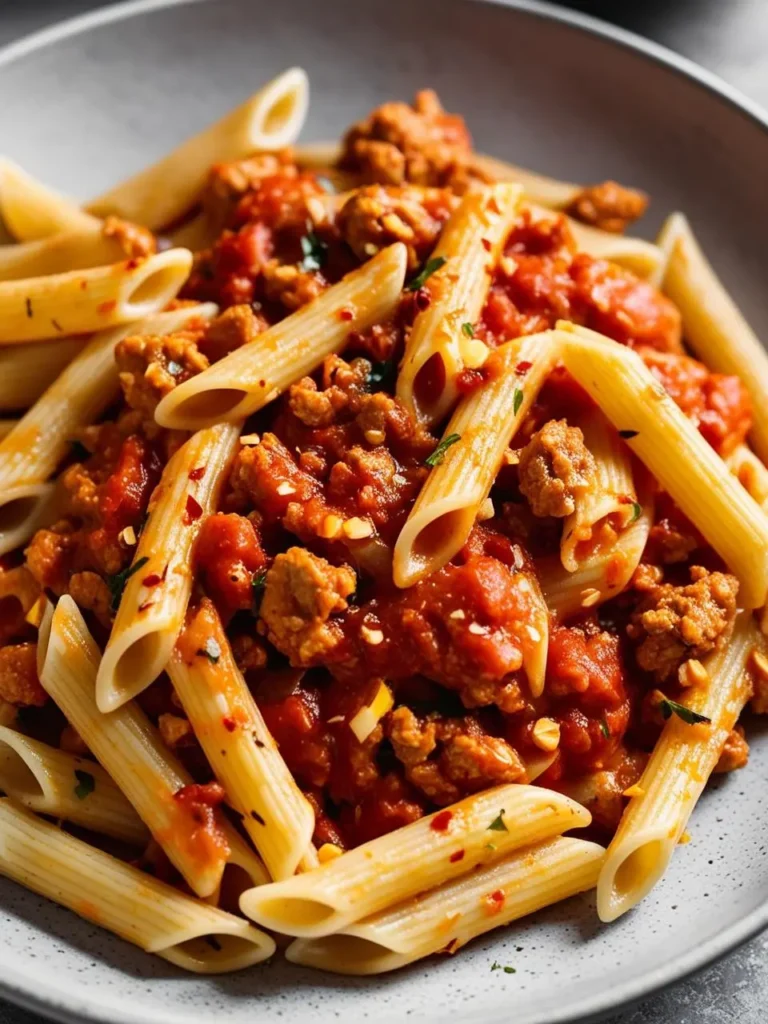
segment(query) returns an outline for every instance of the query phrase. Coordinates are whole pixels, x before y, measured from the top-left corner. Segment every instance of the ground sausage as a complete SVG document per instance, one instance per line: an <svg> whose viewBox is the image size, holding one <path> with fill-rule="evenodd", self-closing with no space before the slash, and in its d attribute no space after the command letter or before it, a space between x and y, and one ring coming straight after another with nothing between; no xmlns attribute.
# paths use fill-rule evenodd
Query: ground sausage
<svg viewBox="0 0 768 1024"><path fill-rule="evenodd" d="M579 428L569 426L565 420L552 420L536 432L520 454L519 471L520 490L527 499L535 515L541 517L553 516L561 518L573 513L576 506L576 499L594 483L596 471L595 460L584 444L583 434Z"/></svg>
<svg viewBox="0 0 768 1024"><path fill-rule="evenodd" d="M577 194L565 211L574 218L608 232L622 233L627 226L642 216L648 205L648 197L640 191L624 187L614 181L609 180L599 184L587 187Z"/></svg>
<svg viewBox="0 0 768 1024"><path fill-rule="evenodd" d="M39 683L36 664L37 648L36 643L21 643L0 648L0 699L17 706L41 706L47 702L48 695Z"/></svg>

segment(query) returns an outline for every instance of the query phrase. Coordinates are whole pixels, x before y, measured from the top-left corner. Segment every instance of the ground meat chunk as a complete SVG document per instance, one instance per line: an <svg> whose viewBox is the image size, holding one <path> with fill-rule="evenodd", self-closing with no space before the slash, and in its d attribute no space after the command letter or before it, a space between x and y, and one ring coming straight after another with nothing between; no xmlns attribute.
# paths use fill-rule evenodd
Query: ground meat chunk
<svg viewBox="0 0 768 1024"><path fill-rule="evenodd" d="M264 179L277 174L283 169L290 166L293 160L293 155L289 149L276 153L261 153L243 160L216 164L211 168L203 195L202 205L212 229L218 233L228 222L232 213L238 202L246 193L256 190Z"/></svg>
<svg viewBox="0 0 768 1024"><path fill-rule="evenodd" d="M42 706L47 702L48 696L38 680L36 660L37 656L37 644L28 642L0 648L0 699L16 706Z"/></svg>
<svg viewBox="0 0 768 1024"><path fill-rule="evenodd" d="M278 260L270 260L264 268L262 274L265 297L270 301L279 303L291 311L297 310L320 296L326 287L325 279L318 273L311 271L305 271L294 265L281 264Z"/></svg>
<svg viewBox="0 0 768 1024"><path fill-rule="evenodd" d="M105 219L102 231L105 238L113 239L120 245L128 259L143 259L155 253L157 249L156 238L149 229L115 216L109 216Z"/></svg>
<svg viewBox="0 0 768 1024"><path fill-rule="evenodd" d="M614 181L609 180L600 184L586 187L573 199L566 212L578 220L609 232L622 233L626 227L644 214L648 204L648 197L640 191L624 187Z"/></svg>
<svg viewBox="0 0 768 1024"><path fill-rule="evenodd" d="M747 765L749 757L749 746L745 738L743 726L738 725L729 733L717 764L714 769L714 773L725 773L743 768Z"/></svg>
<svg viewBox="0 0 768 1024"><path fill-rule="evenodd" d="M85 571L73 574L69 581L69 593L81 610L92 612L95 617L101 625L108 629L111 625L112 617L111 607L112 597L109 588L103 578L95 572L89 571Z"/></svg>
<svg viewBox="0 0 768 1024"><path fill-rule="evenodd" d="M205 333L198 343L199 350L211 363L217 361L233 351L254 340L267 326L265 321L257 316L249 305L242 304L231 307L210 323Z"/></svg>
<svg viewBox="0 0 768 1024"><path fill-rule="evenodd" d="M641 668L654 674L659 681L672 677L682 662L689 658L700 658L715 649L720 649L730 636L735 615L738 581L731 575L708 571L699 565L690 569L692 582L684 587L661 582L650 588L632 615L628 631L629 635L638 642L637 659Z"/></svg>
<svg viewBox="0 0 768 1024"><path fill-rule="evenodd" d="M294 547L277 556L267 575L261 610L261 625L269 640L288 657L295 667L308 666L324 657L341 641L340 626L330 618L333 614L347 609L347 598L356 589L356 574L348 566L336 567L303 548Z"/></svg>
<svg viewBox="0 0 768 1024"><path fill-rule="evenodd" d="M416 95L413 106L399 102L386 103L375 110L366 118L351 128L344 140L341 167L359 172L365 181L396 185L406 182L430 186L466 186L470 173L467 166L472 147L471 139L462 118L444 111L436 94L430 90L423 90Z"/></svg>
<svg viewBox="0 0 768 1024"><path fill-rule="evenodd" d="M158 402L178 384L205 370L209 365L209 361L197 347L202 333L197 329L180 331L166 336L144 335L129 336L117 345L115 355L125 399L129 406L141 412L150 422L154 422L154 413Z"/></svg>
<svg viewBox="0 0 768 1024"><path fill-rule="evenodd" d="M552 420L536 432L520 454L519 471L520 490L527 499L535 515L539 517L555 516L561 518L573 513L576 506L576 499L595 483L596 467L594 459L584 444L583 434L579 428L569 426L565 420Z"/></svg>
<svg viewBox="0 0 768 1024"><path fill-rule="evenodd" d="M402 242L407 246L409 267L413 271L423 263L433 248L452 207L449 193L443 190L373 185L356 191L339 212L336 222L343 238L363 262L394 242Z"/></svg>
<svg viewBox="0 0 768 1024"><path fill-rule="evenodd" d="M51 590L58 596L66 592L73 558L78 544L78 535L70 522L63 520L49 528L36 531L25 552L27 567L41 588Z"/></svg>
<svg viewBox="0 0 768 1024"><path fill-rule="evenodd" d="M450 804L468 794L494 785L524 780L526 769L516 751L504 739L487 734L474 716L452 719L433 713L418 718L407 706L400 706L387 717L386 733L392 744L395 755L405 767L405 778L437 805Z"/></svg>

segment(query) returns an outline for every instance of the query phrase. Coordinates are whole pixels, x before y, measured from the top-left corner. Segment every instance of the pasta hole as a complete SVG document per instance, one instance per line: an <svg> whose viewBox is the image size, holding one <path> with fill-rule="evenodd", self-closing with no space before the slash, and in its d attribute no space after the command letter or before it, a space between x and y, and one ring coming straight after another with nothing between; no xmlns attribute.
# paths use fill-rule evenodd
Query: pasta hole
<svg viewBox="0 0 768 1024"><path fill-rule="evenodd" d="M258 946L252 941L243 937L224 934L212 933L183 941L166 950L158 951L170 961L188 970L210 973L236 969L253 963L260 959Z"/></svg>
<svg viewBox="0 0 768 1024"><path fill-rule="evenodd" d="M429 561L434 558L447 548L452 549L455 545L456 538L465 527L467 518L474 519L473 510L465 508L461 508L447 512L433 520L420 531L415 540L413 547L413 556L419 562Z"/></svg>
<svg viewBox="0 0 768 1024"><path fill-rule="evenodd" d="M178 404L173 411L173 416L181 423L203 423L212 422L222 418L233 412L247 396L247 392L237 389L227 389L223 388L210 390L196 394Z"/></svg>
<svg viewBox="0 0 768 1024"><path fill-rule="evenodd" d="M114 672L114 686L117 693L133 696L151 682L162 669L162 663L157 670L153 663L157 660L160 646L157 633L153 631L140 637L128 646L116 662Z"/></svg>
<svg viewBox="0 0 768 1024"><path fill-rule="evenodd" d="M614 876L613 889L616 899L623 899L637 891L649 879L655 876L664 860L665 844L660 838L649 841L638 847L627 856L618 867Z"/></svg>
<svg viewBox="0 0 768 1024"><path fill-rule="evenodd" d="M0 533L7 532L18 529L25 521L32 517L37 510L40 499L40 495L27 495L7 502L0 507Z"/></svg>
<svg viewBox="0 0 768 1024"><path fill-rule="evenodd" d="M179 267L174 264L166 264L153 271L137 282L133 290L129 292L126 301L128 307L154 306L162 303L163 298L169 300L175 293L179 286Z"/></svg>
<svg viewBox="0 0 768 1024"><path fill-rule="evenodd" d="M324 924L336 914L336 910L332 907L317 900L296 898L287 898L283 897L254 902L255 917L264 922L268 921L278 930L284 927L289 933L294 926L301 929L311 928Z"/></svg>
<svg viewBox="0 0 768 1024"><path fill-rule="evenodd" d="M36 776L21 756L9 745L4 743L0 739L0 788L12 796L20 800L43 797L43 791Z"/></svg>
<svg viewBox="0 0 768 1024"><path fill-rule="evenodd" d="M295 112L297 96L295 90L291 90L280 96L268 109L263 119L263 130L266 135L276 135L281 134L285 127L291 120Z"/></svg>
<svg viewBox="0 0 768 1024"><path fill-rule="evenodd" d="M420 411L429 410L438 403L446 387L446 370L444 361L440 353L434 353L419 369L414 379L413 390L414 403Z"/></svg>
<svg viewBox="0 0 768 1024"><path fill-rule="evenodd" d="M363 974L383 967L390 958L397 956L390 949L368 939L352 935L337 934L325 937L316 943L308 939L301 943L303 955L297 958L297 962L303 962L323 969L335 964L344 966L345 971L355 974Z"/></svg>

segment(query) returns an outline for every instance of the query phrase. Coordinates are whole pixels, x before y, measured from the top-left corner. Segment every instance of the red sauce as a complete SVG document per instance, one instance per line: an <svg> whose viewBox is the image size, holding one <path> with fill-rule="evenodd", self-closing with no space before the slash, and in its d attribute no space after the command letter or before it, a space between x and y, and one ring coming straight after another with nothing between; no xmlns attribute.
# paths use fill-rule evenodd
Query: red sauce
<svg viewBox="0 0 768 1024"><path fill-rule="evenodd" d="M253 577L266 567L267 561L256 530L250 520L240 515L217 513L207 518L203 524L196 544L195 555L197 566L205 582L206 589L223 615L227 616L237 610L250 608L253 603Z"/></svg>

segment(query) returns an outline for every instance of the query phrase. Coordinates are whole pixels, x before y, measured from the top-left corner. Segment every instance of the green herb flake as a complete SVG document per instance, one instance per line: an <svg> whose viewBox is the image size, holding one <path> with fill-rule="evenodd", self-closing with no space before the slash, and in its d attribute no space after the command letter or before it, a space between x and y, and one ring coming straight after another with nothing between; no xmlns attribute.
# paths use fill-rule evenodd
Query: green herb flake
<svg viewBox="0 0 768 1024"><path fill-rule="evenodd" d="M197 650L197 655L206 657L212 664L217 664L221 656L221 647L217 640L213 637L208 637L203 647Z"/></svg>
<svg viewBox="0 0 768 1024"><path fill-rule="evenodd" d="M505 974L515 974L517 969L511 966L505 966L504 965L503 970Z"/></svg>
<svg viewBox="0 0 768 1024"><path fill-rule="evenodd" d="M461 327L462 331L466 337L470 338L474 338L475 333L474 326L469 322L464 322Z"/></svg>
<svg viewBox="0 0 768 1024"><path fill-rule="evenodd" d="M692 725L704 723L711 724L711 719L694 711L679 703L668 698L663 698L658 705L663 718L667 721L674 714L687 724Z"/></svg>
<svg viewBox="0 0 768 1024"><path fill-rule="evenodd" d="M116 612L119 606L127 581L145 565L150 560L146 556L139 559L132 565L126 569L107 577L107 583L111 596L111 608L112 612Z"/></svg>
<svg viewBox="0 0 768 1024"><path fill-rule="evenodd" d="M488 830L500 832L509 832L509 829L503 819L505 814L505 809L502 808L497 816L488 827Z"/></svg>
<svg viewBox="0 0 768 1024"><path fill-rule="evenodd" d="M443 463L447 450L461 440L461 435L454 433L448 435L440 441L434 450L425 460L425 465L433 468Z"/></svg>
<svg viewBox="0 0 768 1024"><path fill-rule="evenodd" d="M74 793L77 798L82 800L88 797L95 789L95 778L91 773L81 770L75 769L74 773L77 783L74 789Z"/></svg>
<svg viewBox="0 0 768 1024"><path fill-rule="evenodd" d="M491 971L495 971L501 969L501 965L497 962L495 960L491 966Z"/></svg>
<svg viewBox="0 0 768 1024"><path fill-rule="evenodd" d="M414 292L419 290L433 274L439 270L445 265L447 261L445 257L433 257L428 260L418 275L411 280L406 286L407 290Z"/></svg>
<svg viewBox="0 0 768 1024"><path fill-rule="evenodd" d="M519 388L515 388L513 396L513 411L515 415L518 413L523 402L523 391Z"/></svg>
<svg viewBox="0 0 768 1024"><path fill-rule="evenodd" d="M313 231L309 230L307 235L303 236L300 243L303 256L301 263L301 268L306 271L317 271L326 263L328 248Z"/></svg>
<svg viewBox="0 0 768 1024"><path fill-rule="evenodd" d="M496 961L495 960L491 966L491 971L503 970L504 973L509 974L516 974L516 968L507 965L503 965Z"/></svg>
<svg viewBox="0 0 768 1024"><path fill-rule="evenodd" d="M640 517L642 513L642 506L636 501L632 503L633 514L629 522L634 524Z"/></svg>
<svg viewBox="0 0 768 1024"><path fill-rule="evenodd" d="M496 845L493 843L489 842L485 844L485 848L489 850L494 851L497 849Z"/></svg>
<svg viewBox="0 0 768 1024"><path fill-rule="evenodd" d="M255 614L258 614L263 597L266 584L267 571L264 570L253 575L251 584L252 590L253 610Z"/></svg>
<svg viewBox="0 0 768 1024"><path fill-rule="evenodd" d="M607 722L605 718L601 718L600 723L599 722L601 731L605 739L611 739L611 733Z"/></svg>

